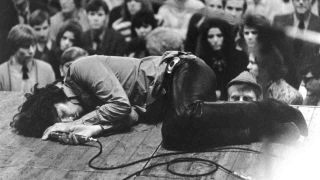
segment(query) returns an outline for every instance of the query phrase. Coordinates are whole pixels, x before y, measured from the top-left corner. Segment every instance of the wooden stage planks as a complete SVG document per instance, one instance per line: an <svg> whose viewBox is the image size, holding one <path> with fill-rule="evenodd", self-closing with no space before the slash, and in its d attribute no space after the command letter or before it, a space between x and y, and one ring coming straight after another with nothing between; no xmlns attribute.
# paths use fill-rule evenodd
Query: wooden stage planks
<svg viewBox="0 0 320 180"><path fill-rule="evenodd" d="M163 162L179 157L197 157L212 160L226 167L243 175L249 176L255 179L261 179L266 177L272 169L274 157L242 152L217 152L193 153L186 155L178 155L160 158L125 168L107 171L102 171L91 169L87 164L91 157L95 155L98 151L97 144L91 142L86 146L76 146L62 145L55 142L45 141L35 138L28 138L17 135L11 131L9 124L13 115L17 112L17 108L23 100L22 94L10 92L0 92L0 179L108 179L122 179L132 173L150 166L156 163ZM142 124L133 128L130 132L99 138L103 145L103 151L101 156L92 163L97 166L104 166L117 165L152 156L173 151L167 151L161 147L161 125L146 125ZM320 124L318 123L320 115L320 108L316 107L298 106L297 108L303 113L308 123L310 130L310 134L309 138L318 138ZM185 178L171 174L166 171L166 166L161 166L145 171L133 179L142 180L155 179L159 180L172 179L194 179L196 178ZM288 147L280 144L260 143L255 143L248 145L231 146L234 147L249 148L274 154L280 155L285 153ZM197 163L185 163L174 167L177 171L199 173L206 171L207 166ZM228 180L239 179L236 177L219 170L215 173L210 175L197 178L196 179L207 179Z"/></svg>

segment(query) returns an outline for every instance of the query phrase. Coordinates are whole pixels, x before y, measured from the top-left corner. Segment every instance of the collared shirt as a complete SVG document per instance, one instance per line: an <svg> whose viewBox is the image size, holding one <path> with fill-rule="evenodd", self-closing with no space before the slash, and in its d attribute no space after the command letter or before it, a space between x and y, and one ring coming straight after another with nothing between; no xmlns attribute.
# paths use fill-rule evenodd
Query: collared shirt
<svg viewBox="0 0 320 180"><path fill-rule="evenodd" d="M296 14L292 15L294 16L294 23L293 21L294 31L296 32L298 31L303 32L308 28L311 15L310 13L308 17L304 19L304 27L306 27L302 30L301 31L298 27L300 21Z"/></svg>
<svg viewBox="0 0 320 180"><path fill-rule="evenodd" d="M64 81L64 86L65 92L68 97L78 97L81 104L88 113L82 117L83 122L94 124L110 124L117 123L130 114L132 107L136 107L143 112L147 105L153 102L153 98L151 96L157 76L161 76L165 69L165 66L160 66L161 57L148 57L144 59L139 59L123 57L107 56L99 56L95 55L78 59L70 65L70 67Z"/></svg>

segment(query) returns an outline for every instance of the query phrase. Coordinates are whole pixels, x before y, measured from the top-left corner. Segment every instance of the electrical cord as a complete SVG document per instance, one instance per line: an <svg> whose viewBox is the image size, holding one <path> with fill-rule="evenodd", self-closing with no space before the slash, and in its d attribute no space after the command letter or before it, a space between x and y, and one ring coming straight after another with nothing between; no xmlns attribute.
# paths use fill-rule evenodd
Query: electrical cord
<svg viewBox="0 0 320 180"><path fill-rule="evenodd" d="M225 167L213 161L207 159L188 157L184 157L178 158L164 162L151 165L141 170L135 172L131 174L123 179L124 180L128 179L136 175L138 175L142 172L149 169L164 165L167 165L167 171L174 175L186 177L195 177L206 176L211 174L215 172L219 169L221 169L227 173L232 175L240 179L245 180L250 180L251 178L240 174ZM100 141L96 139L96 141L99 145L99 152L89 160L88 165L90 167L97 170L111 170L118 169L130 166L139 163L148 161L156 158L169 156L200 152L225 152L223 151L232 152L245 152L250 153L261 154L261 152L253 149L236 147L218 147L211 150L203 151L184 151L169 153L165 153L142 159L128 163L122 164L117 166L101 167L94 166L92 163L94 160L102 154L102 145ZM209 171L199 174L191 174L181 173L173 170L172 165L184 162L199 162L213 167ZM277 156L270 154L270 156Z"/></svg>

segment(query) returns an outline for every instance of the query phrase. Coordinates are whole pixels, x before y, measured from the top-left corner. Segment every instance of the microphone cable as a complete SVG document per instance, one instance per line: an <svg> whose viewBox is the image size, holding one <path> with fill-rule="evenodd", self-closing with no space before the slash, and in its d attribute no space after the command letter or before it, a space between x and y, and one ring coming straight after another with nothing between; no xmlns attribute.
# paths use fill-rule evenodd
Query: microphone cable
<svg viewBox="0 0 320 180"><path fill-rule="evenodd" d="M188 157L179 157L169 161L155 164L149 166L133 173L123 179L124 180L130 179L132 177L139 174L144 171L150 169L160 166L167 165L166 170L171 173L178 176L187 177L197 177L210 175L220 169L227 173L232 175L242 180L250 180L252 177L245 176L229 169L216 162L207 159ZM191 153L218 152L238 152L249 153L260 154L263 152L247 148L235 147L218 147L211 150L199 151L183 151L168 153L159 154L154 156L137 160L132 162L121 164L117 166L99 167L92 164L92 162L102 154L102 144L100 141L95 139L95 141L99 146L99 152L89 160L88 165L91 168L98 170L113 170L122 168L134 165L142 162L146 162L156 158L162 157L166 157L176 155L187 154ZM197 162L205 164L212 167L211 169L206 172L199 174L193 174L181 173L176 171L171 167L175 164L182 163L185 162ZM269 154L271 156L278 157L272 154Z"/></svg>

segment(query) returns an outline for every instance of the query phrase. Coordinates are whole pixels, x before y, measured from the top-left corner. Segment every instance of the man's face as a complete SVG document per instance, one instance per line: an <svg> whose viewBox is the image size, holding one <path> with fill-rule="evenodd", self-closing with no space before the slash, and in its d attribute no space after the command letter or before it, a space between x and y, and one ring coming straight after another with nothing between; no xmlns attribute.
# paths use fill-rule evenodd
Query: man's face
<svg viewBox="0 0 320 180"><path fill-rule="evenodd" d="M213 27L214 28L210 28L208 32L207 39L212 48L217 51L217 50L221 50L223 44L224 38L222 33L219 28Z"/></svg>
<svg viewBox="0 0 320 180"><path fill-rule="evenodd" d="M65 102L62 102L54 104L54 106L58 114L58 121L62 122L66 122L71 121L78 119L83 112L83 108L76 102L71 101L73 100L69 100Z"/></svg>
<svg viewBox="0 0 320 180"><path fill-rule="evenodd" d="M88 17L89 23L92 29L100 29L104 27L106 21L107 15L101 6L98 11L89 11L88 13Z"/></svg>
<svg viewBox="0 0 320 180"><path fill-rule="evenodd" d="M320 94L320 78L318 78L314 77L312 73L310 72L306 74L303 79L304 79L305 86L309 95L309 93L312 94Z"/></svg>
<svg viewBox="0 0 320 180"><path fill-rule="evenodd" d="M59 0L61 8L61 11L64 13L68 13L73 12L76 8L74 1L75 0Z"/></svg>
<svg viewBox="0 0 320 180"><path fill-rule="evenodd" d="M227 0L226 3L225 8L225 12L230 14L235 17L239 19L241 18L244 12L244 6L245 0Z"/></svg>
<svg viewBox="0 0 320 180"><path fill-rule="evenodd" d="M253 48L256 44L256 41L258 33L256 29L245 26L243 30L243 35L246 43L249 48Z"/></svg>
<svg viewBox="0 0 320 180"><path fill-rule="evenodd" d="M131 15L134 15L142 9L142 3L138 0L128 0L126 5L127 5L128 10Z"/></svg>
<svg viewBox="0 0 320 180"><path fill-rule="evenodd" d="M48 41L49 33L49 25L48 20L47 20L42 23L43 24L33 26L33 28L36 34L37 40L38 42L42 43L46 43Z"/></svg>
<svg viewBox="0 0 320 180"><path fill-rule="evenodd" d="M72 46L73 46L73 45L75 38L74 33L69 31L66 31L62 36L60 42L60 49L63 51Z"/></svg>
<svg viewBox="0 0 320 180"><path fill-rule="evenodd" d="M257 101L258 98L253 90L248 90L244 91L239 89L238 85L233 85L228 88L228 101L232 101L247 102Z"/></svg>
<svg viewBox="0 0 320 180"><path fill-rule="evenodd" d="M293 5L296 13L300 15L303 15L309 12L310 12L312 4L312 0L292 0Z"/></svg>
<svg viewBox="0 0 320 180"><path fill-rule="evenodd" d="M34 44L27 47L21 47L15 52L14 56L18 61L19 62L23 63L29 60L33 59L33 56L34 58L36 48Z"/></svg>
<svg viewBox="0 0 320 180"><path fill-rule="evenodd" d="M223 7L222 0L205 0L205 2L206 6L210 8L211 10L216 11L222 11L223 9Z"/></svg>

